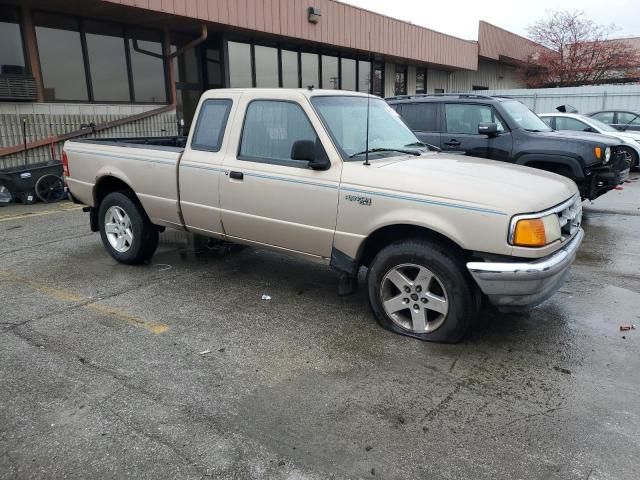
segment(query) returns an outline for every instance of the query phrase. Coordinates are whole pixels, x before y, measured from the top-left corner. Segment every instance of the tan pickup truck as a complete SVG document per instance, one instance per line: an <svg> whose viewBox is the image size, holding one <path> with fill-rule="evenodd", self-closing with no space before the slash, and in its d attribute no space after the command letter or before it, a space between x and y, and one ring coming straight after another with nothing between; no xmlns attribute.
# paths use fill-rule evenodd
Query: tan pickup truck
<svg viewBox="0 0 640 480"><path fill-rule="evenodd" d="M466 334L484 299L503 309L523 309L537 304L551 296L562 284L582 240L580 196L574 183L564 177L526 167L430 151L381 98L351 92L277 89L219 89L204 93L189 138L146 138L68 141L64 147L64 168L71 199L89 206L92 230L100 232L105 248L119 262L131 264L147 261L157 248L159 231L170 227L217 239L266 247L325 263L340 273L339 290L347 294L355 288L360 267L367 267L366 286L372 311L380 324L392 331L425 340L455 342Z"/></svg>

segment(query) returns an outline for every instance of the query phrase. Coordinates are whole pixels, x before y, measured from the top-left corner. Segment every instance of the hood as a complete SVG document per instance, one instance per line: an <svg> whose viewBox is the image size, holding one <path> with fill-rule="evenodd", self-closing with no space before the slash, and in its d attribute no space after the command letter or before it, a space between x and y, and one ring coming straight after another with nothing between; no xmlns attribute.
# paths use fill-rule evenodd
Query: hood
<svg viewBox="0 0 640 480"><path fill-rule="evenodd" d="M613 137L619 138L627 141L631 140L632 141L640 141L640 132L632 131L621 131L617 132L605 132L604 134L608 136Z"/></svg>
<svg viewBox="0 0 640 480"><path fill-rule="evenodd" d="M371 166L365 166L360 162L346 162L343 171L343 182L365 189L369 187L405 194L427 196L431 199L500 211L509 215L538 212L562 203L578 191L574 182L564 177L537 169L502 162L469 157L461 155L431 152L419 156L401 156L371 161Z"/></svg>
<svg viewBox="0 0 640 480"><path fill-rule="evenodd" d="M535 134L549 138L558 139L558 140L567 139L590 141L596 144L602 145L615 146L619 144L619 140L613 137L608 136L603 134L587 132L561 131L553 131L549 132L536 132Z"/></svg>

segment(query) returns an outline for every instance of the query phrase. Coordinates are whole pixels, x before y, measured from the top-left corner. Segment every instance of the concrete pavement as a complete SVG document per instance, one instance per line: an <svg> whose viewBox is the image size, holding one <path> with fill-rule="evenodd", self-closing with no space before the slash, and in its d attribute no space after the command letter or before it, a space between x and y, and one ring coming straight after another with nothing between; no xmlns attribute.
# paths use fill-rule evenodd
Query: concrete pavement
<svg viewBox="0 0 640 480"><path fill-rule="evenodd" d="M347 298L336 297L336 275L323 267L251 247L239 252L198 254L177 234L164 235L162 246L150 264L138 267L119 265L105 253L97 234L89 232L87 216L69 204L2 207L0 213L0 478L122 478L323 479L327 478L442 479L640 479L640 330L619 332L620 323L640 323L640 220L628 206L640 206L640 182L621 191L618 204L585 207L586 240L566 285L548 302L526 314L485 313L469 338L457 345L427 344L382 330L371 316L363 292ZM618 191L602 198L613 203Z"/></svg>

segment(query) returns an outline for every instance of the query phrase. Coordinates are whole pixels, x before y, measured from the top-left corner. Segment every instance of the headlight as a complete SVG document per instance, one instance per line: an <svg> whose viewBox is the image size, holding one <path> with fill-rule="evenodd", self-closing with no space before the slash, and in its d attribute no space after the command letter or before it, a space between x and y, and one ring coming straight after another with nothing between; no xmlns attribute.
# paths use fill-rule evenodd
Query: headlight
<svg viewBox="0 0 640 480"><path fill-rule="evenodd" d="M558 214L551 214L543 217L517 219L517 216L513 221L510 236L510 243L515 246L528 247L543 247L561 239L561 231Z"/></svg>
<svg viewBox="0 0 640 480"><path fill-rule="evenodd" d="M605 156L604 161L605 163L609 162L609 161L611 157L611 149L610 147L606 147L605 150Z"/></svg>

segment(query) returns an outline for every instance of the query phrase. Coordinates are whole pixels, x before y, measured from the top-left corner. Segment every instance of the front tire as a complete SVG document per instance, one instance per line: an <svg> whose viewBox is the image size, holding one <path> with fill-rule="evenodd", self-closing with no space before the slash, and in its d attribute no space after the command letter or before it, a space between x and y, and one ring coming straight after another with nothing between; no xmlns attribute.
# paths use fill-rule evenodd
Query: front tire
<svg viewBox="0 0 640 480"><path fill-rule="evenodd" d="M151 258L158 246L159 236L158 229L151 223L142 206L134 196L123 192L114 192L107 195L100 205L98 216L100 234L103 244L110 255L120 263L129 264L140 264Z"/></svg>
<svg viewBox="0 0 640 480"><path fill-rule="evenodd" d="M624 147L623 149L628 156L630 160L630 170L632 170L636 169L640 167L640 164L639 157L636 151L630 148L628 148Z"/></svg>
<svg viewBox="0 0 640 480"><path fill-rule="evenodd" d="M458 261L442 247L431 242L417 239L394 243L381 250L371 264L367 277L367 283L370 305L377 320L383 327L394 332L427 341L455 343L462 339L469 330L476 312L477 299L474 293L474 287L464 269L464 264Z"/></svg>

